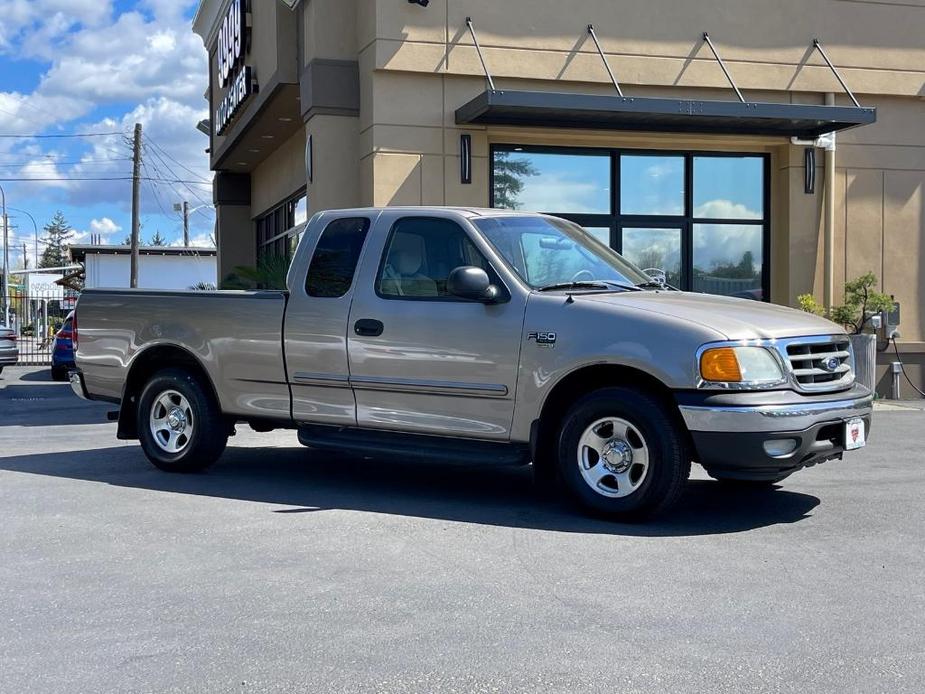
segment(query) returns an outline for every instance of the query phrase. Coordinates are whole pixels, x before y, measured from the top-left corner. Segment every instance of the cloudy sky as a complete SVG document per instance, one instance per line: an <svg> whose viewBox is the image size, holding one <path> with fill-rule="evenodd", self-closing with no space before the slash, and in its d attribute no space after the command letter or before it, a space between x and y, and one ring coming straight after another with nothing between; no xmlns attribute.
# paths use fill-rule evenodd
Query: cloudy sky
<svg viewBox="0 0 925 694"><path fill-rule="evenodd" d="M196 0L0 0L0 184L6 192L12 230L11 264L19 266L24 242L33 267L34 235L30 212L40 229L60 209L76 232L74 240L88 242L90 234L102 234L104 242L120 243L130 231L131 159L130 135L135 122L143 123L145 138L144 161L141 214L143 241L157 232L175 244L182 240L182 222L172 205L187 199L191 208L206 205L191 215L191 234L198 245L208 245L214 219L207 154L208 138L194 128L198 121L209 116L203 95L207 85L207 62L200 38L190 30Z"/></svg>

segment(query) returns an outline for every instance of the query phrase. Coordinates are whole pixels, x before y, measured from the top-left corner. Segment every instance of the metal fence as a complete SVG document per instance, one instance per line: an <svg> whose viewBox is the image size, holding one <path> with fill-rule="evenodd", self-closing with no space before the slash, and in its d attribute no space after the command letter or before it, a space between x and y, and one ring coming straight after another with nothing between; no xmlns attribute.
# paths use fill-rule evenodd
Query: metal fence
<svg viewBox="0 0 925 694"><path fill-rule="evenodd" d="M51 356L54 345L54 336L76 303L76 296L56 294L40 295L30 295L13 293L0 301L0 324L6 324L15 331L18 337L19 363L23 365L43 365L51 363Z"/></svg>

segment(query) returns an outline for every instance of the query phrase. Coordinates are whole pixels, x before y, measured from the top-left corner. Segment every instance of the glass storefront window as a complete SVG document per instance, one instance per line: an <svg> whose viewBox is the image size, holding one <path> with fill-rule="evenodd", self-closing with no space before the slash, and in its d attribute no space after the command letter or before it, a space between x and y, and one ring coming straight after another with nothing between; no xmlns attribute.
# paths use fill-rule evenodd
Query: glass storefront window
<svg viewBox="0 0 925 694"><path fill-rule="evenodd" d="M492 149L493 206L544 212L574 221L600 241L609 245L612 229L618 230L613 242L630 261L642 268L664 269L668 283L683 290L768 299L767 236L770 232L768 186L769 156L761 154L605 150L526 146L494 145ZM616 181L617 190L612 190L610 180Z"/></svg>
<svg viewBox="0 0 925 694"><path fill-rule="evenodd" d="M763 186L764 161L761 157L694 156L693 161L693 195L694 217L709 219L761 219L763 215Z"/></svg>
<svg viewBox="0 0 925 694"><path fill-rule="evenodd" d="M539 212L552 212L579 214L611 214L610 155L584 154L537 153L517 148L509 149L495 149L493 157L493 207Z"/></svg>
<svg viewBox="0 0 925 694"><path fill-rule="evenodd" d="M701 292L734 296L745 298L762 299L763 228L759 225L725 224L693 224L693 259L692 290Z"/></svg>
<svg viewBox="0 0 925 694"><path fill-rule="evenodd" d="M676 216L683 215L685 210L684 168L685 162L683 157L675 156L621 155L620 160L620 210L622 214L643 215L663 215Z"/></svg>
<svg viewBox="0 0 925 694"><path fill-rule="evenodd" d="M681 244L682 234L680 228L639 228L627 227L622 230L622 255L642 270L659 269L665 272L667 284L676 287L681 287Z"/></svg>

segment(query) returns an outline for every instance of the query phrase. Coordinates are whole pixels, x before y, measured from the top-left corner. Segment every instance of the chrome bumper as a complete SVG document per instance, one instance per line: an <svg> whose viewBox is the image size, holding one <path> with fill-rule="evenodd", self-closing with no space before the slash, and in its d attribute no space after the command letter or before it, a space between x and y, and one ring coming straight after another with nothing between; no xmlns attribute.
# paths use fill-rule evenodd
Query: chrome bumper
<svg viewBox="0 0 925 694"><path fill-rule="evenodd" d="M841 420L869 416L872 412L873 393L859 397L821 402L790 403L779 405L732 406L708 406L680 405L679 409L689 430L693 432L757 432L800 431L820 422Z"/></svg>
<svg viewBox="0 0 925 694"><path fill-rule="evenodd" d="M85 400L90 400L83 381L83 374L78 370L71 370L69 373L69 379L70 385L74 393L79 397Z"/></svg>

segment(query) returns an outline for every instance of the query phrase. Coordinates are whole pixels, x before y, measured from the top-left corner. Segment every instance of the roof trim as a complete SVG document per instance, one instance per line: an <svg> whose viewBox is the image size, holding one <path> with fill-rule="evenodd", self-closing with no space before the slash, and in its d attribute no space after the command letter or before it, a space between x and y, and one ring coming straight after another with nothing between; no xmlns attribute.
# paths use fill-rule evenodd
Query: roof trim
<svg viewBox="0 0 925 694"><path fill-rule="evenodd" d="M825 105L699 100L507 90L487 90L456 110L456 124L501 125L686 133L772 135L812 139L825 134L876 122L876 109Z"/></svg>
<svg viewBox="0 0 925 694"><path fill-rule="evenodd" d="M217 250L213 248L195 247L160 246L149 246L147 247L139 247L139 254L146 256L198 256L211 257L217 255ZM106 255L131 255L131 247L122 245L76 244L68 247L73 260L79 261L89 254Z"/></svg>

